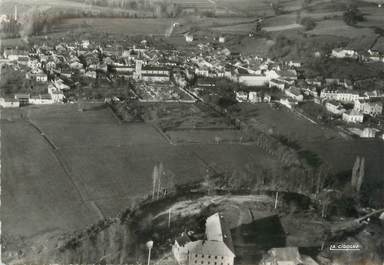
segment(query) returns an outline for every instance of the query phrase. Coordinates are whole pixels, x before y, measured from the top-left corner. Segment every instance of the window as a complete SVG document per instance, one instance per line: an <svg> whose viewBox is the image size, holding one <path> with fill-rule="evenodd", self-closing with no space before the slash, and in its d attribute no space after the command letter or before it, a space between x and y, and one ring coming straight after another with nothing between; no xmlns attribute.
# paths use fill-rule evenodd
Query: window
<svg viewBox="0 0 384 265"><path fill-rule="evenodd" d="M215 256L215 259L217 259L217 256Z"/></svg>
<svg viewBox="0 0 384 265"><path fill-rule="evenodd" d="M195 263L197 263L197 260L195 260Z"/></svg>
<svg viewBox="0 0 384 265"><path fill-rule="evenodd" d="M197 253L196 255L195 253L195 257L198 257Z"/></svg>
<svg viewBox="0 0 384 265"><path fill-rule="evenodd" d="M204 255L201 255L202 258L204 258Z"/></svg>
<svg viewBox="0 0 384 265"><path fill-rule="evenodd" d="M203 262L205 261L201 261L201 264L205 263Z"/></svg>

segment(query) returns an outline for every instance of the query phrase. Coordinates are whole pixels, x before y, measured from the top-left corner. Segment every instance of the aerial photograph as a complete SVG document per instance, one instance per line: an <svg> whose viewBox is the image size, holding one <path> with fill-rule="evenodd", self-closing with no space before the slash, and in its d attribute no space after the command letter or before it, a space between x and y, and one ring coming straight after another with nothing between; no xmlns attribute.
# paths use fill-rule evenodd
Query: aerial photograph
<svg viewBox="0 0 384 265"><path fill-rule="evenodd" d="M0 169L1 185L0 222L1 236L0 265L86 264L92 265L384 265L384 0L0 0Z"/></svg>

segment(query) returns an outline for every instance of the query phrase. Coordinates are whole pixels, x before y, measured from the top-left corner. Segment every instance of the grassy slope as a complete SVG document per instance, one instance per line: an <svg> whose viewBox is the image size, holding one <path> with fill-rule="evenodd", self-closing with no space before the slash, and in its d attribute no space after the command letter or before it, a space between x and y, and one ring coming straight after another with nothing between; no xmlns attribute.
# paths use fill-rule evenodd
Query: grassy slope
<svg viewBox="0 0 384 265"><path fill-rule="evenodd" d="M3 161L4 172L3 176L3 228L11 233L30 235L59 227L65 230L79 228L91 223L102 216L112 216L129 205L131 200L146 194L151 190L151 176L154 164L161 160L166 170L172 171L176 176L176 183L182 183L199 179L205 174L207 165L220 172L244 167L247 163L255 163L260 168L277 167L277 163L257 148L251 146L207 145L172 146L148 124L118 124L108 109L79 112L76 105L29 107L31 119L56 146L59 150L53 150L38 132L24 121L14 117L2 124L2 141L4 145L3 153L7 159ZM17 114L20 110L11 110L1 115L3 119ZM53 154L58 154L60 165ZM80 194L76 193L76 187ZM81 198L86 202L82 203Z"/></svg>

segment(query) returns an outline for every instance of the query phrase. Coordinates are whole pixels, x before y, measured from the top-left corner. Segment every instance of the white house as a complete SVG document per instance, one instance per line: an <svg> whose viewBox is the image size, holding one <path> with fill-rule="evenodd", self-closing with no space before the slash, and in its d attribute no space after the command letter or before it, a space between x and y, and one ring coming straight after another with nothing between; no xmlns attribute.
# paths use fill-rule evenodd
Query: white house
<svg viewBox="0 0 384 265"><path fill-rule="evenodd" d="M299 102L303 101L304 98L302 93L301 92L299 88L294 87L290 87L290 88L284 91L287 96Z"/></svg>
<svg viewBox="0 0 384 265"><path fill-rule="evenodd" d="M29 101L30 104L42 105L49 104L53 104L54 102L50 94L46 94L48 95L43 95L35 96L31 97Z"/></svg>
<svg viewBox="0 0 384 265"><path fill-rule="evenodd" d="M327 101L325 104L326 109L333 114L337 115L341 115L346 111L342 105L339 102L335 101Z"/></svg>
<svg viewBox="0 0 384 265"><path fill-rule="evenodd" d="M294 106L297 105L297 101L294 100L290 98L281 98L279 102L281 104L285 106L290 109L293 109Z"/></svg>
<svg viewBox="0 0 384 265"><path fill-rule="evenodd" d="M234 81L238 81L237 82L246 86L263 86L267 84L268 84L269 80L265 75L259 75L243 74L239 74L241 75L237 75L234 79Z"/></svg>
<svg viewBox="0 0 384 265"><path fill-rule="evenodd" d="M281 80L277 79L271 79L269 82L269 86L270 88L275 87L281 89L279 90L284 90L286 85L287 85L287 83Z"/></svg>
<svg viewBox="0 0 384 265"><path fill-rule="evenodd" d="M248 100L248 93L243 91L237 91L236 94L236 100L239 102L247 102Z"/></svg>
<svg viewBox="0 0 384 265"><path fill-rule="evenodd" d="M26 79L28 79L33 80L37 82L41 82L43 83L48 81L48 79L47 74L46 74L43 72L37 72L35 73L31 72L27 72L26 75Z"/></svg>
<svg viewBox="0 0 384 265"><path fill-rule="evenodd" d="M90 41L88 40L82 40L81 46L83 47L81 48L88 49L89 45L90 45Z"/></svg>
<svg viewBox="0 0 384 265"><path fill-rule="evenodd" d="M11 108L20 107L20 103L19 100L18 100L11 98L0 98L0 106L4 108Z"/></svg>
<svg viewBox="0 0 384 265"><path fill-rule="evenodd" d="M32 59L34 60L29 60L27 64L28 67L32 69L38 69L41 65L41 63L36 59Z"/></svg>
<svg viewBox="0 0 384 265"><path fill-rule="evenodd" d="M139 60L136 60L135 72L134 73L134 78L141 80L155 82L168 82L170 79L170 71L167 69L163 67L152 66L148 65L143 66L143 61Z"/></svg>
<svg viewBox="0 0 384 265"><path fill-rule="evenodd" d="M58 103L63 102L63 101L65 97L63 93L60 89L56 87L52 84L48 84L48 93L51 97L51 98L54 103Z"/></svg>
<svg viewBox="0 0 384 265"><path fill-rule="evenodd" d="M186 42L192 42L194 39L193 35L188 33L189 34L185 34L185 38Z"/></svg>
<svg viewBox="0 0 384 265"><path fill-rule="evenodd" d="M57 89L61 91L62 90L68 90L71 88L67 85L66 85L62 79L57 79L52 82L52 83Z"/></svg>
<svg viewBox="0 0 384 265"><path fill-rule="evenodd" d="M347 111L342 114L342 120L347 122L350 123L362 123L363 121L364 115L354 110L349 110L351 111Z"/></svg>
<svg viewBox="0 0 384 265"><path fill-rule="evenodd" d="M270 103L271 101L271 96L267 94L265 94L263 100L263 102Z"/></svg>
<svg viewBox="0 0 384 265"><path fill-rule="evenodd" d="M249 102L254 103L258 103L263 101L263 98L259 95L260 94L254 91L250 91L248 95L248 98Z"/></svg>
<svg viewBox="0 0 384 265"><path fill-rule="evenodd" d="M320 94L320 98L324 99L333 100L344 102L349 102L353 103L354 102L360 98L359 93L355 91L341 90L322 90Z"/></svg>
<svg viewBox="0 0 384 265"><path fill-rule="evenodd" d="M340 48L335 48L337 49L333 49L331 53L331 57L338 58L357 58L358 54L358 53L353 50L351 50Z"/></svg>
<svg viewBox="0 0 384 265"><path fill-rule="evenodd" d="M356 110L356 111L367 115L376 116L382 114L383 110L383 106L382 102L377 102L379 101L373 102L375 101L360 100L356 100L354 104L354 110Z"/></svg>
<svg viewBox="0 0 384 265"><path fill-rule="evenodd" d="M207 218L206 223L206 240L191 241L189 237L184 232L181 237L176 239L172 249L173 254L176 260L179 265L197 265L195 264L204 265L233 265L235 256L233 249L231 237L224 226L223 221L223 217L218 213L217 213Z"/></svg>
<svg viewBox="0 0 384 265"><path fill-rule="evenodd" d="M379 131L378 129L372 128L368 128L368 127L363 129L360 135L360 137L365 138L374 138Z"/></svg>

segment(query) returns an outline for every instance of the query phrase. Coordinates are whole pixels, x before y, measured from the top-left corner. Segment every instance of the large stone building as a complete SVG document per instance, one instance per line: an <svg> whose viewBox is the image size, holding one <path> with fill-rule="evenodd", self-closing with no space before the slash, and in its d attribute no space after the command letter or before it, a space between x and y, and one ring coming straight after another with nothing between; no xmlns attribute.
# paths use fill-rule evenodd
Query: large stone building
<svg viewBox="0 0 384 265"><path fill-rule="evenodd" d="M184 233L176 239L172 249L172 251L177 262L181 265L233 265L235 256L233 249L231 236L229 231L223 222L223 217L218 213L217 213L207 218L206 223L206 240L201 240L191 241L187 234Z"/></svg>
<svg viewBox="0 0 384 265"><path fill-rule="evenodd" d="M355 91L343 90L322 90L320 94L320 98L324 99L333 100L344 102L348 102L352 103L359 99L360 98L359 93Z"/></svg>
<svg viewBox="0 0 384 265"><path fill-rule="evenodd" d="M383 109L383 105L382 103L377 101L357 100L354 105L354 110L367 115L376 116L382 114Z"/></svg>
<svg viewBox="0 0 384 265"><path fill-rule="evenodd" d="M342 120L347 122L350 123L362 123L364 118L364 115L360 113L355 110L349 110L351 111L347 111L343 113L342 114Z"/></svg>
<svg viewBox="0 0 384 265"><path fill-rule="evenodd" d="M156 82L169 82L170 80L170 71L167 69L163 67L159 67L147 65L143 65L143 61L141 60L136 60L135 73L134 71L133 77L136 79L145 81Z"/></svg>

